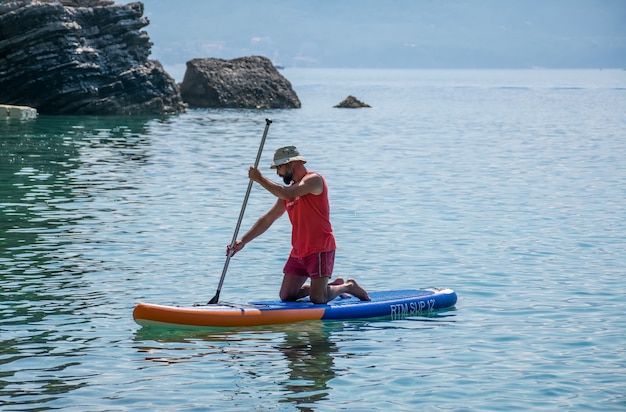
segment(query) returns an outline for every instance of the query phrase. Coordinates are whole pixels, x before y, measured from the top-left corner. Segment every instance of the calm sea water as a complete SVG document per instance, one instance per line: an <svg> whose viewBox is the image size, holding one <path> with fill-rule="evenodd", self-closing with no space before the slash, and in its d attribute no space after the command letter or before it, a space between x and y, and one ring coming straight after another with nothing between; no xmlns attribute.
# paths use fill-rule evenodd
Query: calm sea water
<svg viewBox="0 0 626 412"><path fill-rule="evenodd" d="M193 110L175 117L39 117L35 122L0 122L0 410L132 411L225 410L243 411L430 410L476 411L497 410L626 410L626 282L626 71L430 71L285 69L303 104L299 111ZM335 275L357 278L369 291L434 286L454 288L460 297L455 310L428 317L393 321L313 322L245 330L180 332L139 328L132 320L132 308L141 301L180 305L206 302L214 295L247 186L247 169L256 156L266 117L273 118L261 164L266 168L276 147L295 143L309 159L308 167L326 175L331 189L332 218L339 246ZM289 245L289 224L285 217L231 261L221 296L223 302L276 298ZM250 196L241 234L272 204L273 198L256 185ZM331 107L351 94L374 107L366 110L335 109Z"/></svg>

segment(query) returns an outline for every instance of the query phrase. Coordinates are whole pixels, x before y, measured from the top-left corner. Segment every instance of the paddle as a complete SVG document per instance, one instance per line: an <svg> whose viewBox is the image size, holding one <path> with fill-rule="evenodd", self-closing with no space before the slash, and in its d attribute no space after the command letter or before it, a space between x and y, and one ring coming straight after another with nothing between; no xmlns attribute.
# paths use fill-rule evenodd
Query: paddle
<svg viewBox="0 0 626 412"><path fill-rule="evenodd" d="M231 246L230 252L228 253L218 286L215 296L207 304L218 304L220 294L231 257L232 257L238 234L242 221L247 203L253 183L251 179L249 182L239 217L234 233L230 246ZM265 142L269 127L272 122L272 119L265 119L266 123L264 131L254 166L256 168L258 166Z"/></svg>

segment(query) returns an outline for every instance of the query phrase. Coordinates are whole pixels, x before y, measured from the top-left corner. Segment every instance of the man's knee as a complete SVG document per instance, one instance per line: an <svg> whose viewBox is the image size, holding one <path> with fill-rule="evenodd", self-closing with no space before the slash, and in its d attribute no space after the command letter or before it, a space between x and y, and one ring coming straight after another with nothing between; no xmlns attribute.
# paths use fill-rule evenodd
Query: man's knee
<svg viewBox="0 0 626 412"><path fill-rule="evenodd" d="M317 304L323 304L327 303L327 300L326 293L311 293L310 298L311 302Z"/></svg>
<svg viewBox="0 0 626 412"><path fill-rule="evenodd" d="M281 291L279 294L280 300L283 302L292 302L296 301L298 297L288 293Z"/></svg>

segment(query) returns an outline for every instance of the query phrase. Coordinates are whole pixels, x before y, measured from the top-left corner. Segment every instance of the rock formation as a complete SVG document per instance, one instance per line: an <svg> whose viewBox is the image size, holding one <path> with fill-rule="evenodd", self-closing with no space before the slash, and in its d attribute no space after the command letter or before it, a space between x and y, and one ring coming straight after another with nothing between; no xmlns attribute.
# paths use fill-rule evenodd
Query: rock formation
<svg viewBox="0 0 626 412"><path fill-rule="evenodd" d="M40 114L165 114L181 112L185 109L176 83L164 70L159 62L147 59L152 45L146 32L141 30L150 23L143 16L143 4L138 2L122 5L106 0L19 0L0 2L0 103L35 107Z"/></svg>
<svg viewBox="0 0 626 412"><path fill-rule="evenodd" d="M338 104L333 107L338 108L370 108L371 106L363 102L362 102L355 97L351 95L350 95Z"/></svg>
<svg viewBox="0 0 626 412"><path fill-rule="evenodd" d="M180 89L183 100L192 107L219 108L245 108L268 109L301 108L301 103L288 80L280 74L269 59L259 56L253 56L227 60L212 58L193 59L187 62L187 68Z"/></svg>

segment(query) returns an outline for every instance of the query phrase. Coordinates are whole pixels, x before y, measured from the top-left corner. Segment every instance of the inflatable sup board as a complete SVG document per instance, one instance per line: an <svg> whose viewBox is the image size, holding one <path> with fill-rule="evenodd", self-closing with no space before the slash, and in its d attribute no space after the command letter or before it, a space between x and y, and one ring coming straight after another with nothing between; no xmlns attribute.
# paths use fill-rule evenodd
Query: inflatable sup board
<svg viewBox="0 0 626 412"><path fill-rule="evenodd" d="M392 320L401 319L413 316L424 316L434 311L451 308L456 304L457 296L453 290L442 288L427 288L427 289L369 292L371 301L361 301L355 297L337 298L326 304L314 304L309 301L286 302L276 301L260 301L244 304L224 303L185 307L169 306L141 303L136 306L133 312L134 321L143 326L152 326L186 328L211 327L217 328L228 327L247 327L315 320L341 320L379 318L386 318Z"/></svg>

